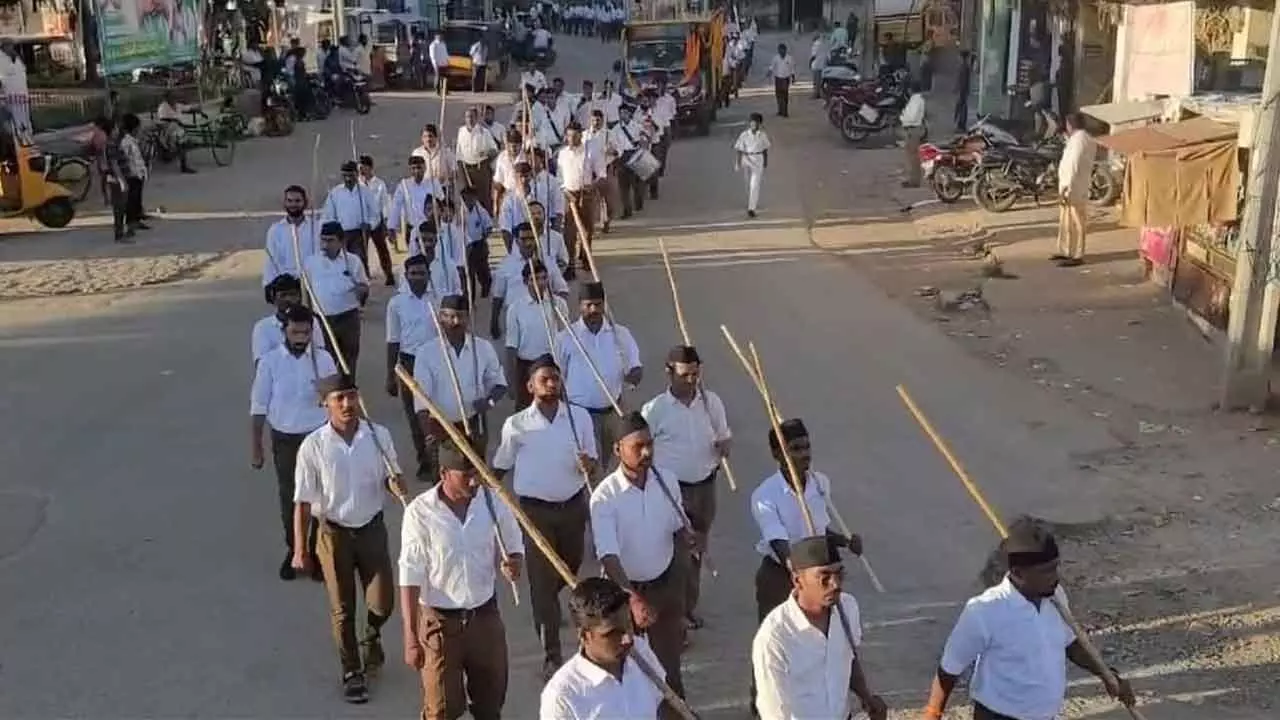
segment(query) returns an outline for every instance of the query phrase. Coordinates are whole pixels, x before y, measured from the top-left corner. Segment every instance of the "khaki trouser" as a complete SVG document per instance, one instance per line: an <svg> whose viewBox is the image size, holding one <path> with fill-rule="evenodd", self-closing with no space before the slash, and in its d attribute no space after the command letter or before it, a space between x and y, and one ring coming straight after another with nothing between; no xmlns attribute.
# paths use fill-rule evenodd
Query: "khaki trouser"
<svg viewBox="0 0 1280 720"><path fill-rule="evenodd" d="M709 534L716 515L716 482L718 470L713 472L701 482L694 484L681 483L680 488L683 507L693 529L698 533ZM685 605L686 615L692 615L696 610L700 595L700 582L702 559L700 555L692 555L689 570L685 575Z"/></svg>
<svg viewBox="0 0 1280 720"><path fill-rule="evenodd" d="M506 696L508 683L508 652L504 625L494 597L477 608L466 610L442 610L426 607L420 607L419 640L424 649L425 660L420 675L423 693L423 720L456 720L468 712L476 720L499 720Z"/></svg>
<svg viewBox="0 0 1280 720"><path fill-rule="evenodd" d="M1087 216L1086 201L1070 199L1060 204L1057 240L1057 253L1062 256L1074 259L1083 259L1086 248L1086 232Z"/></svg>
<svg viewBox="0 0 1280 720"><path fill-rule="evenodd" d="M587 493L585 489L568 500L557 504L527 497L518 498L521 508L575 575L581 566L585 550L585 534L589 514ZM560 640L561 610L559 594L566 584L531 538L526 537L527 554L526 559L531 605L535 628L543 645L544 657L560 663L563 659Z"/></svg>
<svg viewBox="0 0 1280 720"><path fill-rule="evenodd" d="M359 652L360 645L371 645L379 641L381 627L389 619L394 607L394 590L387 530L380 512L371 522L359 528L347 528L328 521L321 521L317 543L317 554L322 571L331 612L332 630L338 648L343 673L358 672L364 668ZM357 579L363 590L363 597L367 612L364 636L358 644L356 635Z"/></svg>
<svg viewBox="0 0 1280 720"><path fill-rule="evenodd" d="M656 612L656 620L645 632L653 652L665 672L667 683L680 697L684 695L681 668L681 660L686 632L684 598L684 577L688 564L688 550L677 541L672 561L667 570L656 578L646 582L631 581L633 588ZM664 720L674 720L681 717L664 704L660 717Z"/></svg>

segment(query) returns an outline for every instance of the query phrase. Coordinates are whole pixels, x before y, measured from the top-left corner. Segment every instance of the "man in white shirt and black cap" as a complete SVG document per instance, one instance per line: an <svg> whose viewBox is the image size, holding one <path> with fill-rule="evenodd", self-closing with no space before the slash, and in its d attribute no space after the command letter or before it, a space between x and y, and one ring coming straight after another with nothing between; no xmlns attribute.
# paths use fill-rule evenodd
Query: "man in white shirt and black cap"
<svg viewBox="0 0 1280 720"><path fill-rule="evenodd" d="M267 299L276 306L276 311L256 322L251 332L251 354L255 365L268 353L284 344L286 339L284 329L288 308L302 304L302 286L299 278L291 274L283 274L278 276L266 287ZM318 319L313 322L312 339L321 350L326 348L324 335Z"/></svg>
<svg viewBox="0 0 1280 720"><path fill-rule="evenodd" d="M354 704L368 701L367 673L375 671L386 662L379 631L393 612L395 591L383 507L388 491L403 502L408 499L401 480L390 431L361 418L360 401L354 378L348 375L335 376L323 395L327 421L303 440L297 458L294 518L294 569L310 570L311 560L302 550L313 517L319 525L316 553L327 590L333 634L339 651L344 699ZM363 605L366 610L363 638L356 639L357 588L363 588Z"/></svg>
<svg viewBox="0 0 1280 720"><path fill-rule="evenodd" d="M377 196L373 189L359 182L357 162L347 160L341 167L342 183L330 191L322 211L324 223L337 222L342 229L345 251L356 255L367 269L368 242L372 231L381 220L382 212Z"/></svg>
<svg viewBox="0 0 1280 720"><path fill-rule="evenodd" d="M492 467L500 476L512 475L511 488L519 499L520 506L573 573L577 574L585 554L585 535L589 513L587 479L595 476L598 466L597 451L586 411L563 401L560 369L549 354L534 361L525 380L534 402L508 417L502 427L500 443L493 456ZM560 634L561 613L558 594L566 585L542 552L535 548L528 558L530 601L535 627L544 651L543 676L548 678L563 662Z"/></svg>
<svg viewBox="0 0 1280 720"><path fill-rule="evenodd" d="M521 270L521 278L527 292L514 294L505 305L504 338L507 374L513 381L515 410L526 408L533 399L522 379L526 378L534 361L551 353L558 313L567 317L569 311L565 299L552 293L546 263L536 259L525 263ZM548 307L553 302L556 309Z"/></svg>
<svg viewBox="0 0 1280 720"><path fill-rule="evenodd" d="M597 555L606 575L629 593L632 613L665 671L668 683L677 694L683 695L680 661L685 639L685 574L690 571L690 555L705 547L705 535L691 531L680 500L679 479L673 472L654 466L654 444L648 423L639 412L631 412L622 419L615 448L619 462L618 469L601 480L592 493L590 504L591 528Z"/></svg>
<svg viewBox="0 0 1280 720"><path fill-rule="evenodd" d="M617 419L615 404L621 405L624 387L636 388L641 381L643 373L638 346L629 329L605 319L605 290L602 282L584 283L580 293L580 318L557 334L555 355L564 364L566 397L572 403L586 409L593 419L595 437L601 452L602 465L608 466L616 438ZM608 396L592 369L593 364L608 387ZM579 344L586 350L587 356L579 349ZM576 343L570 333L579 338Z"/></svg>
<svg viewBox="0 0 1280 720"><path fill-rule="evenodd" d="M958 677L973 667L968 693L974 703L973 720L1052 720L1061 714L1067 687L1067 660L1102 680L1107 693L1129 707L1136 701L1130 684L1112 669L1115 684L1108 680L1104 668L1093 660L1053 604L1054 598L1065 607L1068 600L1058 581L1059 549L1052 533L1027 517L1011 525L1001 549L1009 570L1000 583L968 601L946 642L923 716L928 720L941 720Z"/></svg>
<svg viewBox="0 0 1280 720"><path fill-rule="evenodd" d="M412 255L404 261L405 287L388 301L386 312L387 371L385 385L388 394L399 398L409 426L418 464L416 474L419 480L429 482L434 479L424 433L415 413L413 393L402 388L394 371L397 363L411 373L415 367L415 357L438 341L437 331L431 308L437 307L448 290L434 287L429 274L430 259L423 255Z"/></svg>
<svg viewBox="0 0 1280 720"><path fill-rule="evenodd" d="M341 224L327 221L321 228L321 252L306 259L302 264L313 295L311 299L313 308L324 315L333 336L328 338L329 346L341 354L351 372L355 372L359 356L361 332L361 309L367 301L369 294L369 281L359 257L345 250Z"/></svg>
<svg viewBox="0 0 1280 720"><path fill-rule="evenodd" d="M597 577L584 578L569 594L569 611L578 632L579 650L554 675L542 690L538 719L543 720L602 720L606 719L655 720L666 706L661 690L645 673L639 663L643 662L661 678L663 671L645 638L635 634L628 593L610 579Z"/></svg>
<svg viewBox="0 0 1280 720"><path fill-rule="evenodd" d="M704 536L708 535L716 514L716 481L723 458L728 456L731 436L724 406L719 396L701 386L701 361L695 347L677 344L667 355L665 368L668 380L668 389L644 405L641 412L651 427L655 453L678 478L682 505L694 530ZM696 612L699 597L701 558L695 554L692 570L685 577L685 615L689 629L699 629L703 624Z"/></svg>
<svg viewBox="0 0 1280 720"><path fill-rule="evenodd" d="M438 309L438 318L445 342L436 341L423 346L415 357L414 378L447 418L461 432L469 429L474 447L482 453L487 443L487 414L507 393L507 382L497 353L490 341L479 337L469 331L470 305L466 295L452 294L441 299ZM447 437L446 432L428 412L420 399L415 397L415 410L430 448ZM458 381L458 388L453 385L454 372ZM461 407L457 397L461 393Z"/></svg>
<svg viewBox="0 0 1280 720"><path fill-rule="evenodd" d="M279 569L281 580L292 580L297 576L292 563L294 553L293 510L296 461L299 449L306 436L324 423L326 414L320 404L321 384L337 374L334 361L327 351L317 351L313 344L321 335L314 330L315 318L308 308L296 303L283 310L279 321L285 341L262 356L256 366L251 392L250 410L252 425L251 466L258 470L264 465L263 434L269 425L273 462L277 480L281 516L288 552ZM305 552L311 557L315 556L316 536L314 524L306 534ZM312 579L321 580L318 569L313 567Z"/></svg>
<svg viewBox="0 0 1280 720"><path fill-rule="evenodd" d="M853 719L849 693L856 695L870 720L886 720L888 706L870 690L859 655L862 639L859 608L855 597L842 591L844 571L836 544L826 535L801 539L791 546L790 563L793 588L788 598L765 617L754 638L751 652L754 680L757 688L756 707L761 720Z"/></svg>
<svg viewBox="0 0 1280 720"><path fill-rule="evenodd" d="M399 584L404 630L406 664L420 673L423 695L423 719L458 718L469 712L474 720L500 720L508 685L508 646L497 600L497 568L510 583L518 579L523 562L523 535L511 511L477 481L475 467L451 441L439 447L440 482L413 500L406 508L402 524L399 563Z"/></svg>

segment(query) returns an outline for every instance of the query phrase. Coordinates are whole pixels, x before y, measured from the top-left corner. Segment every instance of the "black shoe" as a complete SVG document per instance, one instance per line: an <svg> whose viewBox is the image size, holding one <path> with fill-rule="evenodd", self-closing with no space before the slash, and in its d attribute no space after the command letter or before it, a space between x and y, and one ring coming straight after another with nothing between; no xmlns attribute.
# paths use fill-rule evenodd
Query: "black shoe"
<svg viewBox="0 0 1280 720"><path fill-rule="evenodd" d="M1065 258L1062 260L1056 262L1057 266L1067 268L1080 266L1084 264L1084 260L1081 258Z"/></svg>
<svg viewBox="0 0 1280 720"><path fill-rule="evenodd" d="M186 174L195 174L198 172L194 168L186 167L182 167L180 170L181 173Z"/></svg>
<svg viewBox="0 0 1280 720"><path fill-rule="evenodd" d="M343 675L343 697L346 702L354 704L362 704L368 702L369 698L368 687L364 674L360 672L348 672Z"/></svg>
<svg viewBox="0 0 1280 720"><path fill-rule="evenodd" d="M755 210L747 210L747 214L749 218L756 218L757 215Z"/></svg>
<svg viewBox="0 0 1280 720"><path fill-rule="evenodd" d="M290 581L295 580L297 575L296 571L292 566L292 551L288 551L279 568L279 578L284 581Z"/></svg>

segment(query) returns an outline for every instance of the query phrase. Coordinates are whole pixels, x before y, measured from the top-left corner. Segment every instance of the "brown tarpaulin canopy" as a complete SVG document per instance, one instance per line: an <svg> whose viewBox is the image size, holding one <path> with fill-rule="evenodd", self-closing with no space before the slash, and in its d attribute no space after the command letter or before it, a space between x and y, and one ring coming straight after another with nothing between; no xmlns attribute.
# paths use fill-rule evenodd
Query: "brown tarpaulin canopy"
<svg viewBox="0 0 1280 720"><path fill-rule="evenodd" d="M1184 227L1203 224L1218 224L1236 220L1240 177L1236 140L1238 128L1201 117L1184 121L1148 126L1100 138L1100 145L1129 156L1124 185L1122 223L1132 227Z"/></svg>

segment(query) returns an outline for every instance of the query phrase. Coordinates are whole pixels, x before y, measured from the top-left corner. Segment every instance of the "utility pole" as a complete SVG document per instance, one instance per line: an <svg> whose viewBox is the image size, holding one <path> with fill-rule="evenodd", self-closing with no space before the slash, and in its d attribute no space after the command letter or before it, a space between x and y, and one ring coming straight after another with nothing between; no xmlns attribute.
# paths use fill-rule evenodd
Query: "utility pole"
<svg viewBox="0 0 1280 720"><path fill-rule="evenodd" d="M1246 188L1246 195L1229 310L1226 357L1220 406L1224 410L1264 409L1269 397L1269 382L1277 318L1280 307L1280 292L1275 275L1276 258L1280 251L1275 244L1277 197L1280 186L1280 103L1280 15L1278 11L1273 16L1261 103L1254 130Z"/></svg>
<svg viewBox="0 0 1280 720"><path fill-rule="evenodd" d="M878 36L876 28L875 0L862 0L862 16L859 30L862 40L862 77L871 78L877 76L878 52ZM857 42L854 38L850 38L851 43Z"/></svg>

